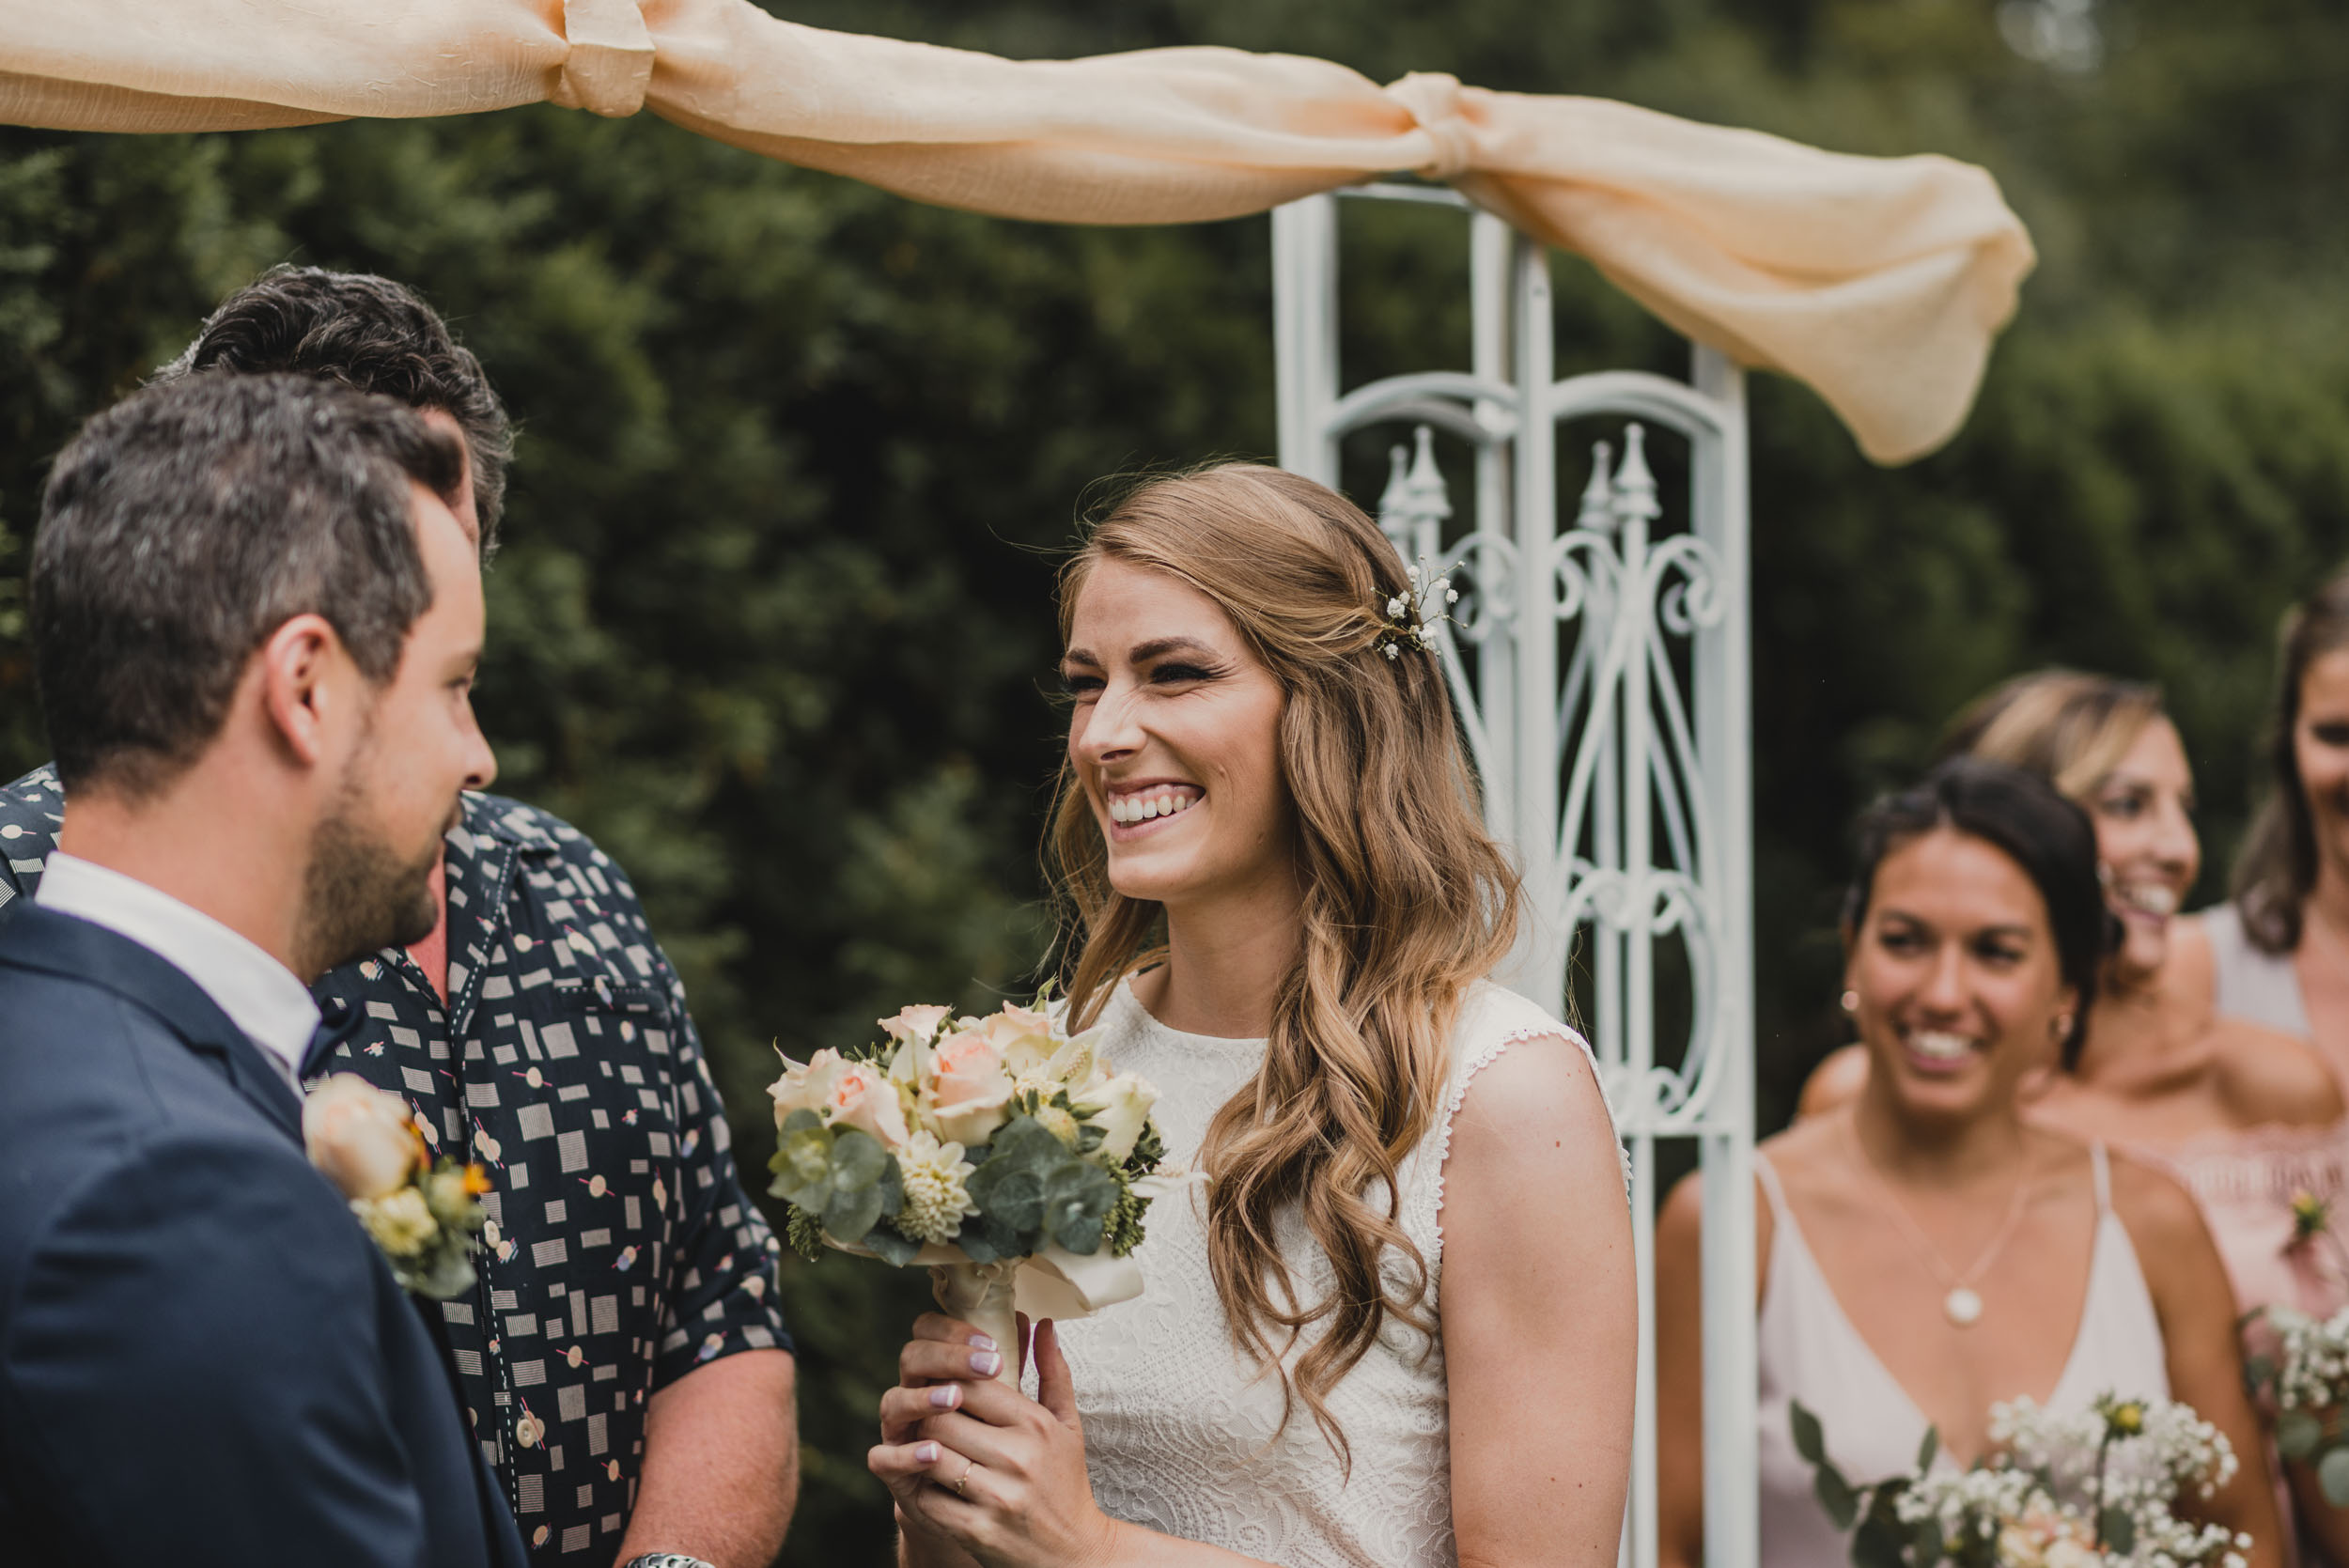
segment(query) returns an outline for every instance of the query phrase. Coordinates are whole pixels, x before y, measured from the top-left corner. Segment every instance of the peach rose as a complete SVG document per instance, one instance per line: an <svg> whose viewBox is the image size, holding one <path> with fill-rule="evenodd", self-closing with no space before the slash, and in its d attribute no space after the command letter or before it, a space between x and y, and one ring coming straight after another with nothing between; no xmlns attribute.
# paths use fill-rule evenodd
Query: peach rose
<svg viewBox="0 0 2349 1568"><path fill-rule="evenodd" d="M1042 1012L1007 1003L1001 1011L983 1019L967 1017L959 1021L962 1030L984 1037L1001 1057L1004 1069L1015 1078L1028 1077L1043 1067L1056 1051L1050 1018Z"/></svg>
<svg viewBox="0 0 2349 1568"><path fill-rule="evenodd" d="M983 1033L966 1031L946 1036L936 1048L921 1088L922 1106L944 1141L972 1146L986 1142L1005 1118L1005 1107L1014 1089L999 1050Z"/></svg>
<svg viewBox="0 0 2349 1568"><path fill-rule="evenodd" d="M829 1110L832 1093L838 1080L850 1067L836 1049L818 1050L805 1064L786 1062L784 1076L769 1087L778 1127L793 1111L803 1109L825 1114Z"/></svg>
<svg viewBox="0 0 2349 1568"><path fill-rule="evenodd" d="M852 1127L871 1135L891 1150L906 1145L910 1135L897 1088L869 1063L856 1063L846 1066L830 1083L825 1110L832 1126Z"/></svg>
<svg viewBox="0 0 2349 1568"><path fill-rule="evenodd" d="M361 1201L381 1198L404 1187L425 1163L426 1152L408 1107L401 1097L378 1089L352 1073L331 1075L305 1097L303 1119L304 1142L309 1158L349 1200Z"/></svg>
<svg viewBox="0 0 2349 1568"><path fill-rule="evenodd" d="M1054 1038L1051 1019L1040 1011L1008 1004L998 1013L984 1019L960 1019L962 1029L982 1034L1002 1054L1004 1069L1013 1079L1018 1089L1050 1094L1063 1088L1076 1089L1090 1082L1099 1071L1095 1053L1097 1030L1066 1041Z"/></svg>
<svg viewBox="0 0 2349 1568"><path fill-rule="evenodd" d="M878 1020L879 1027L894 1040L901 1042L929 1038L949 1015L951 1009L938 1005L909 1005L893 1017Z"/></svg>

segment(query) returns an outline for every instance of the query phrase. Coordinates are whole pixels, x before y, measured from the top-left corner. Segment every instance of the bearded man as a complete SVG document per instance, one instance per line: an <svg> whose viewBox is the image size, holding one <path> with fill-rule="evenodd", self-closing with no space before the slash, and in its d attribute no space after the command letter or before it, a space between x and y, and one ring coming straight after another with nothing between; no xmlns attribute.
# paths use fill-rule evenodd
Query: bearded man
<svg viewBox="0 0 2349 1568"><path fill-rule="evenodd" d="M524 1553L494 1481L465 1432L440 1350L344 1198L304 1157L297 1077L319 1031L308 981L359 953L420 938L435 917L428 884L438 841L493 765L466 701L484 624L477 562L448 504L462 484L460 446L400 406L303 378L198 378L142 394L93 420L55 462L35 546L29 616L37 683L72 807L37 903L0 932L0 1534L12 1559L45 1561L521 1565Z"/></svg>
<svg viewBox="0 0 2349 1568"><path fill-rule="evenodd" d="M355 1072L408 1100L440 1154L480 1160L489 1170L490 1221L474 1288L454 1300L423 1303L451 1349L466 1417L517 1517L535 1568L630 1561L763 1568L778 1551L796 1498L797 1457L791 1343L772 1291L774 1241L737 1178L726 1123L679 985L622 869L569 824L522 802L482 793L477 778L428 870L429 926L325 974L314 989L330 1017L348 1020L321 1071ZM394 397L463 440L468 467L452 509L484 562L494 552L512 438L506 414L478 363L413 291L382 277L293 267L276 269L226 301L159 382L202 374L300 373ZM0 903L39 891L59 819L71 819L55 772L43 768L0 789Z"/></svg>

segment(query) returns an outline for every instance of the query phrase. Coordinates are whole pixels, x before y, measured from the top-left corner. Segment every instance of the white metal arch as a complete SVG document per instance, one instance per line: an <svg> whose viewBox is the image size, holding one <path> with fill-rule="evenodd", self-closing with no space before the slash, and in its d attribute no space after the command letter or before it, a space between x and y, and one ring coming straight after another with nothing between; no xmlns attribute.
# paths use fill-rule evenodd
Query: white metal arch
<svg viewBox="0 0 2349 1568"><path fill-rule="evenodd" d="M1631 1160L1640 1274L1639 1415L1624 1560L1635 1568L1657 1563L1653 1250L1657 1138L1698 1141L1704 1203L1703 1317L1706 1568L1750 1568L1757 1561L1752 1125L1753 1032L1747 434L1743 375L1719 353L1696 346L1688 382L1628 369L1555 377L1547 252L1447 190L1372 184L1339 196L1452 206L1468 214L1472 310L1471 369L1418 371L1343 391L1338 354L1338 195L1314 196L1273 212L1278 436L1283 465L1335 487L1343 438L1376 425L1418 426L1416 450L1396 446L1379 519L1401 553L1454 574L1464 598L1440 647L1495 831L1517 848L1534 917L1509 978L1553 1009L1569 1006L1570 959L1579 962L1583 1010ZM1561 527L1556 432L1563 421L1626 420L1620 455L1602 440L1570 522ZM1647 424L1687 440L1690 486L1675 530L1645 456ZM1429 437L1436 429L1472 444L1473 520L1457 520ZM1657 1040L1676 970L1657 959L1666 943L1685 955L1686 1038Z"/></svg>

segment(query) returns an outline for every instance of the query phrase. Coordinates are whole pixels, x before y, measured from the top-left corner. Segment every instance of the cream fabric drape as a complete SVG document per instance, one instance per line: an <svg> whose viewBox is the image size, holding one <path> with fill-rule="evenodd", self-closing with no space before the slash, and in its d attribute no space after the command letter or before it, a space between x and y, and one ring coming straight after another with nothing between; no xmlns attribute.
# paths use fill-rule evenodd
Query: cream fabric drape
<svg viewBox="0 0 2349 1568"><path fill-rule="evenodd" d="M1067 61L1026 61L800 26L733 0L0 0L0 122L112 132L227 130L476 112L543 101L619 116L644 109L755 153L863 180L924 201L1018 218L1087 224L1155 224L1234 217L1390 170L1440 177L1538 239L1578 252L1672 326L1749 364L1801 378L1828 400L1873 459L1897 463L1938 447L1961 424L2034 253L1987 172L1937 156L1862 159L1597 100L1498 93L1420 73L1382 88L1345 67L1308 58L1190 47Z"/></svg>

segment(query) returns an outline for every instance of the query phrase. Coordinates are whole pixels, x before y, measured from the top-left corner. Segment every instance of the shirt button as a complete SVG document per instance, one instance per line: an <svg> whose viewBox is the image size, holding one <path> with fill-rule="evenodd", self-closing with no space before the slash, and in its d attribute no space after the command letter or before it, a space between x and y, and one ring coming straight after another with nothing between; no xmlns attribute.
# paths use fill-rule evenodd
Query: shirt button
<svg viewBox="0 0 2349 1568"><path fill-rule="evenodd" d="M534 1417L526 1413L516 1422L516 1440L522 1448L532 1448L537 1446L543 1433L543 1424Z"/></svg>
<svg viewBox="0 0 2349 1568"><path fill-rule="evenodd" d="M521 952L530 952L535 945L533 938L525 932L515 935L514 942L516 949Z"/></svg>

